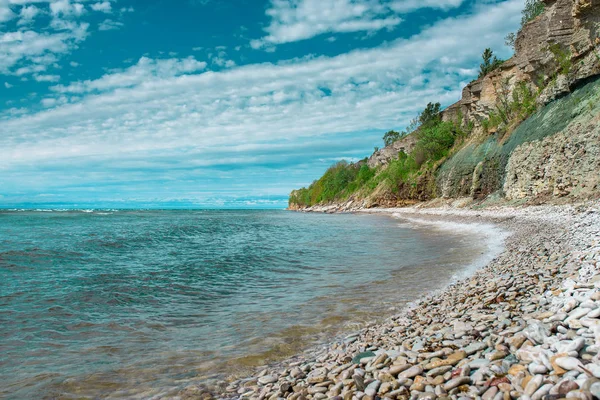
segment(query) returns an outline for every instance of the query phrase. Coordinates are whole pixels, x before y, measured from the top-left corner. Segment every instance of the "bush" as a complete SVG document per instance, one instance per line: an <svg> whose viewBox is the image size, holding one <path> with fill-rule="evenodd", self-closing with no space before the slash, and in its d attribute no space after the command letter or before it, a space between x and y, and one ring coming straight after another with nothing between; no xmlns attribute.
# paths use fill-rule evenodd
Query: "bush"
<svg viewBox="0 0 600 400"><path fill-rule="evenodd" d="M556 43L549 46L548 49L553 55L555 61L558 65L560 74L567 75L569 74L572 67L571 58L572 56L570 50L562 48L560 44Z"/></svg>
<svg viewBox="0 0 600 400"><path fill-rule="evenodd" d="M428 161L436 161L447 155L449 150L454 144L457 134L457 130L455 124L451 122L441 122L422 127L419 131L417 143L413 152L415 161L419 166Z"/></svg>
<svg viewBox="0 0 600 400"><path fill-rule="evenodd" d="M301 206L310 206L322 203L328 203L345 199L361 188L374 177L376 171L368 166L364 160L356 164L341 161L328 168L322 177L318 180L312 183L309 187L294 191L290 196L289 203Z"/></svg>
<svg viewBox="0 0 600 400"><path fill-rule="evenodd" d="M525 8L522 11L521 28L528 22L534 19L538 16L542 14L545 8L545 3L541 0L526 0Z"/></svg>
<svg viewBox="0 0 600 400"><path fill-rule="evenodd" d="M384 134L383 139L384 143L386 147L391 145L395 142L401 138L401 133L397 132L393 130L390 130Z"/></svg>
<svg viewBox="0 0 600 400"><path fill-rule="evenodd" d="M509 96L510 90L508 80L505 80L496 88L497 98L495 110L489 113L488 119L482 121L482 126L485 131L489 133L492 128L498 128L497 131L501 133L506 133L510 127L526 119L534 113L537 109L537 102L536 104L537 95L526 82L521 82L517 83L512 91L512 96Z"/></svg>

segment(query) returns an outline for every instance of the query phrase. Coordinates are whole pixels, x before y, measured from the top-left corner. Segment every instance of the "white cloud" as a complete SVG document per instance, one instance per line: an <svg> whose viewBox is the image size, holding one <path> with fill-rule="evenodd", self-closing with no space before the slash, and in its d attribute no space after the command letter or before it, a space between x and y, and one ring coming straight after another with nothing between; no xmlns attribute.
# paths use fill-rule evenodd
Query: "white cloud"
<svg viewBox="0 0 600 400"><path fill-rule="evenodd" d="M441 21L409 39L402 39L371 49L359 49L333 57L310 57L279 62L237 66L217 72L205 70L206 64L193 58L156 60L144 57L127 69L109 72L100 78L53 87L55 95L43 101L45 111L24 113L17 109L0 116L0 147L6 150L0 160L1 177L14 176L7 185L18 186L18 181L42 179L53 182L50 171L43 177L22 172L27 165L54 166L46 170L80 170L75 178L82 183L101 176L124 184L152 178L167 182L179 179L190 179L208 168L220 165L254 166L279 162L301 164L307 156L332 154L331 144L352 146L352 140L365 140L366 132L377 131L368 137L381 137L379 132L389 129L400 129L430 101L439 101L446 105L458 100L469 69L478 64L482 50L487 47L502 49L505 34L519 26L522 0L510 0L497 4L487 4L477 8L477 14ZM362 154L340 152L339 156L356 157ZM93 162L93 171L83 168Z"/></svg>
<svg viewBox="0 0 600 400"><path fill-rule="evenodd" d="M111 3L109 1L105 1L103 2L99 2L91 5L92 10L107 13L111 13L112 11Z"/></svg>
<svg viewBox="0 0 600 400"><path fill-rule="evenodd" d="M12 19L16 17L16 14L12 11L10 7L10 3L6 0L0 0L0 24L11 20Z"/></svg>
<svg viewBox="0 0 600 400"><path fill-rule="evenodd" d="M58 75L34 75L34 79L38 82L57 82L60 80L60 76Z"/></svg>
<svg viewBox="0 0 600 400"><path fill-rule="evenodd" d="M24 25L32 23L36 16L38 16L41 12L41 10L37 7L34 5L30 5L32 6L26 6L21 8L19 15L20 18L18 24L20 25Z"/></svg>
<svg viewBox="0 0 600 400"><path fill-rule="evenodd" d="M401 0L391 1L390 6L395 12L402 13L407 13L412 12L419 9L426 8L432 8L446 10L453 8L459 7L465 0Z"/></svg>
<svg viewBox="0 0 600 400"><path fill-rule="evenodd" d="M72 61L68 64L72 67L78 67L80 64L78 62Z"/></svg>
<svg viewBox="0 0 600 400"><path fill-rule="evenodd" d="M79 43L87 37L88 23L74 23L70 26L71 30L55 33L38 33L32 30L12 32L0 33L0 73L6 74L10 74L12 69L20 63L25 62L33 63L36 60L46 61L50 58L39 58L39 57L50 54L54 55L67 53ZM47 67L47 65L41 65L31 65L19 68L20 71L34 68Z"/></svg>
<svg viewBox="0 0 600 400"><path fill-rule="evenodd" d="M57 67L57 63L60 57L68 54L78 47L88 36L89 23L81 20L88 14L111 12L111 3L107 1L94 2L87 10L85 4L86 0L0 0L0 74L16 74L20 76L30 73L34 73ZM99 30L119 29L124 23L107 19L99 25ZM2 23L19 16L16 30L2 29ZM47 26L41 26L36 22L44 21L38 17L44 15L51 17ZM125 9L128 13L134 10L130 7Z"/></svg>
<svg viewBox="0 0 600 400"><path fill-rule="evenodd" d="M105 20L99 24L98 28L100 31L117 30L121 28L124 24L118 21L116 21L109 19Z"/></svg>
<svg viewBox="0 0 600 400"><path fill-rule="evenodd" d="M373 32L383 29L392 29L401 23L402 19L398 14L406 13L421 8L435 8L446 9L459 6L465 0L298 0L271 0L271 6L267 9L266 14L270 19L270 23L265 29L267 35L260 39L252 40L250 44L254 48L269 48L274 45L298 41L311 38L324 33L337 33L358 32L362 31Z"/></svg>
<svg viewBox="0 0 600 400"><path fill-rule="evenodd" d="M51 14L55 17L78 17L85 13L85 8L83 4L79 3L73 3L69 0L57 0L49 4Z"/></svg>
<svg viewBox="0 0 600 400"><path fill-rule="evenodd" d="M154 60L146 57L142 57L137 64L123 71L114 71L98 79L79 82L74 83L68 86L57 86L50 88L59 93L86 93L96 91L105 91L120 88L125 88L150 82L152 78L163 79L196 72L206 68L206 63L197 60L192 57L181 59L164 59Z"/></svg>
<svg viewBox="0 0 600 400"><path fill-rule="evenodd" d="M5 88L9 89L13 87L15 85L12 85L7 82L4 83Z"/></svg>

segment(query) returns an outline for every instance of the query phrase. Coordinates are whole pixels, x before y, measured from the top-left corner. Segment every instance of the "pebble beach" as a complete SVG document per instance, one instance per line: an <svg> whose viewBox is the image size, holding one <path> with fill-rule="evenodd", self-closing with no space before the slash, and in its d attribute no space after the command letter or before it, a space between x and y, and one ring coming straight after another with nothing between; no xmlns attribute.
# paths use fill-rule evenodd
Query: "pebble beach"
<svg viewBox="0 0 600 400"><path fill-rule="evenodd" d="M276 364L259 368L253 376L222 382L217 390L191 385L179 393L179 398L262 399L344 399L525 399L600 398L600 201L562 206L501 207L482 210L413 208L367 210L363 212L388 213L398 218L469 223L492 223L509 233L502 253L470 276L455 282L437 293L427 294L397 315Z"/></svg>

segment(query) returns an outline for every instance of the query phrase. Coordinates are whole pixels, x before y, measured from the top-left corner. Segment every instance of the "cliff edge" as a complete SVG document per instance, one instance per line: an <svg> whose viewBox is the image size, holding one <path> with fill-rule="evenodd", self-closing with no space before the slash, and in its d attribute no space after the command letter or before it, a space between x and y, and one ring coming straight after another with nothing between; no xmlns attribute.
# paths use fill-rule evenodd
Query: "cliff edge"
<svg viewBox="0 0 600 400"><path fill-rule="evenodd" d="M545 12L523 25L515 40L515 54L496 69L466 86L459 101L440 112L435 126L425 125L390 145L375 152L363 162L332 167L324 176L309 187L293 191L290 195L289 208L296 211L316 206L320 209L359 208L383 206L400 206L440 198L452 199L468 197L479 202L492 197L510 200L539 201L548 197L578 199L597 197L600 192L600 77L600 4L591 0L545 0ZM335 174L348 181L333 188L327 180ZM439 147L436 151L429 151L431 143Z"/></svg>

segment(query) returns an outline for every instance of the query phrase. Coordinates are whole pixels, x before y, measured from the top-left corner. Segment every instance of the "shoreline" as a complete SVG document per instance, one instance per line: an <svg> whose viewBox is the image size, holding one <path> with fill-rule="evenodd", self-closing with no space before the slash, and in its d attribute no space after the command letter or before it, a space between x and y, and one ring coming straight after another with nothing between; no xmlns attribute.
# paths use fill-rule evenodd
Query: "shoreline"
<svg viewBox="0 0 600 400"><path fill-rule="evenodd" d="M599 201L575 206L532 206L524 208L500 207L478 210L418 208L355 210L362 213L384 213L404 217L415 217L432 222L490 223L513 232L507 237L505 250L486 265L470 273L469 277L449 284L445 289L429 294L383 322L366 327L358 333L310 350L284 361L258 369L255 375L223 384L216 391L200 386L190 386L180 392L181 398L196 396L227 399L330 398L348 399L397 398L450 398L482 396L486 399L563 396L567 385L580 399L600 392L600 380L594 385L596 377L590 368L600 377L600 335L597 344L594 334L596 323L600 334L600 301L599 283L586 283L598 274L597 264L600 260L598 237L600 226ZM564 354L553 352L568 345L577 349ZM565 375L569 382L579 382L578 386L562 384ZM567 306L571 308L562 320L555 318L564 314ZM587 312L576 318L569 318L582 310ZM555 349L557 343L570 342L559 348ZM441 331L431 331L433 325Z"/></svg>

